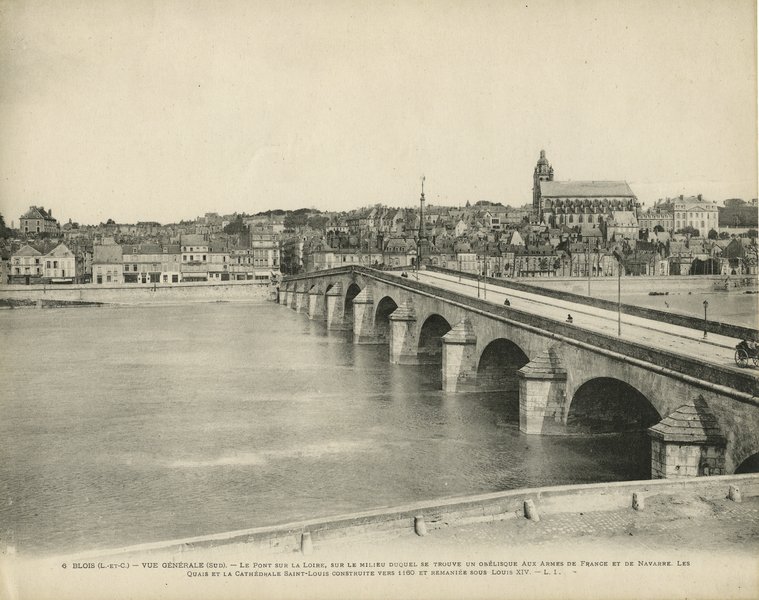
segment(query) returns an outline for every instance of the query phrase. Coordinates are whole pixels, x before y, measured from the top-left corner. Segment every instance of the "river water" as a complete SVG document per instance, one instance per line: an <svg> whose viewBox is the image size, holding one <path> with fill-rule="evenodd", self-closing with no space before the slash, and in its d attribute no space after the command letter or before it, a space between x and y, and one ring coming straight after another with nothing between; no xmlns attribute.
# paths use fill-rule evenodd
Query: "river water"
<svg viewBox="0 0 759 600"><path fill-rule="evenodd" d="M0 378L0 546L14 545L19 553L45 554L144 543L338 514L408 502L541 485L647 478L650 469L647 437L640 433L587 436L528 436L519 432L516 403L501 393L443 394L438 368L389 365L386 346L354 346L345 333L327 333L324 326L281 306L268 303L212 303L167 307L113 307L1 311L0 316Z"/></svg>

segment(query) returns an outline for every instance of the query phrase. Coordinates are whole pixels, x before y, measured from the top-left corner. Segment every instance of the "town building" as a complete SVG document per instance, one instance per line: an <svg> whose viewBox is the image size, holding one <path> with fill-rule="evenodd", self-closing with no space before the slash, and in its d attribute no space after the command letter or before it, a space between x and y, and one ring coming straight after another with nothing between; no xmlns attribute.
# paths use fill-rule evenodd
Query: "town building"
<svg viewBox="0 0 759 600"><path fill-rule="evenodd" d="M206 236L199 234L188 234L180 236L181 267L182 281L208 281L209 265L209 243Z"/></svg>
<svg viewBox="0 0 759 600"><path fill-rule="evenodd" d="M615 213L623 211L636 215L639 204L635 195L625 181L554 181L554 171L545 156L545 151L541 150L540 157L534 171L533 180L533 209L537 214L538 222L553 227L566 225L570 227L588 225L595 227L613 218Z"/></svg>
<svg viewBox="0 0 759 600"><path fill-rule="evenodd" d="M44 207L30 206L29 210L20 217L20 231L27 235L33 235L45 233L48 234L57 233L61 230L58 221L52 217L52 210L45 210Z"/></svg>
<svg viewBox="0 0 759 600"><path fill-rule="evenodd" d="M157 283L176 283L181 280L180 259L179 245L140 244L140 245L122 245L123 271L123 283L140 283L144 284Z"/></svg>
<svg viewBox="0 0 759 600"><path fill-rule="evenodd" d="M656 202L654 206L638 212L638 224L640 229L644 229L651 231L659 227L666 232L673 232L675 228L674 213L674 203L669 200L660 200Z"/></svg>
<svg viewBox="0 0 759 600"><path fill-rule="evenodd" d="M42 253L32 246L27 244L23 246L11 256L10 263L10 283L19 283L28 284L41 282L43 271Z"/></svg>
<svg viewBox="0 0 759 600"><path fill-rule="evenodd" d="M100 285L112 283L119 284L124 282L123 272L124 266L122 248L120 245L114 243L94 245L93 249L92 270L93 283Z"/></svg>
<svg viewBox="0 0 759 600"><path fill-rule="evenodd" d="M704 200L701 194L700 195L685 197L681 195L674 200L674 228L676 232L689 227L698 230L701 236L706 237L711 229L719 232L719 210L716 202Z"/></svg>
<svg viewBox="0 0 759 600"><path fill-rule="evenodd" d="M77 274L76 271L76 256L67 246L61 243L43 257L43 282L48 283L75 283Z"/></svg>

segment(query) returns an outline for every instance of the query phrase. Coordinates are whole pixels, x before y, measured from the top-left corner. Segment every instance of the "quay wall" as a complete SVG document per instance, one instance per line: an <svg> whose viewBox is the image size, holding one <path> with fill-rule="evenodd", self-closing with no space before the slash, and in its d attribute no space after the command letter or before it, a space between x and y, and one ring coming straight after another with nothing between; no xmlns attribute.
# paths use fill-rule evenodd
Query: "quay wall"
<svg viewBox="0 0 759 600"><path fill-rule="evenodd" d="M274 553L296 553L300 548L302 534L309 532L314 544L355 537L409 534L414 531L415 518L422 516L428 530L480 522L496 521L511 518L524 518L524 502L531 499L540 514L577 513L618 510L632 506L633 492L644 499L660 495L697 496L708 500L725 499L731 486L736 486L744 497L759 496L759 474L751 474L633 481L531 488L409 504L395 507L277 525L126 547L77 553L63 558L74 560L139 553L162 552L181 552L197 549L217 548L235 544L245 544L251 548Z"/></svg>
<svg viewBox="0 0 759 600"><path fill-rule="evenodd" d="M133 305L144 304L165 304L219 301L263 301L270 298L270 288L268 284L244 281L218 283L187 283L146 285L136 284L101 285L93 284L58 285L10 285L0 286L0 299L37 302L42 300L43 306L45 301L80 302Z"/></svg>
<svg viewBox="0 0 759 600"><path fill-rule="evenodd" d="M634 288L636 292L668 292L672 293L684 291L712 292L714 284L725 282L726 275L704 275L702 276L622 276L621 281L623 294ZM580 277L527 277L508 280L548 289L553 289L587 296L588 279ZM591 277L591 294L596 295L617 295L617 276ZM748 286L733 289L735 293L742 293L746 290L757 290L757 275L748 275L744 276L732 275L729 279L734 282L745 279L751 281Z"/></svg>

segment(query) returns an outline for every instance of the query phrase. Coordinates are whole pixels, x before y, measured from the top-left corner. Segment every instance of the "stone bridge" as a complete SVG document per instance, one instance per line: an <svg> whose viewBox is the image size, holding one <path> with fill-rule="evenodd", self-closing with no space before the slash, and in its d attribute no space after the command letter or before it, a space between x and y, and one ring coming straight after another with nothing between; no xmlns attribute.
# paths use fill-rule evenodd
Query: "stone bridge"
<svg viewBox="0 0 759 600"><path fill-rule="evenodd" d="M329 330L351 330L355 344L387 344L389 362L399 364L440 364L442 390L453 393L475 390L503 390L505 401L518 402L520 430L527 434L563 434L648 428L651 439L652 477L685 477L755 471L759 457L759 403L756 373L722 367L693 356L686 356L543 317L538 309L534 312L494 304L426 283L363 267L346 267L286 278L280 286L278 302L324 323Z"/></svg>

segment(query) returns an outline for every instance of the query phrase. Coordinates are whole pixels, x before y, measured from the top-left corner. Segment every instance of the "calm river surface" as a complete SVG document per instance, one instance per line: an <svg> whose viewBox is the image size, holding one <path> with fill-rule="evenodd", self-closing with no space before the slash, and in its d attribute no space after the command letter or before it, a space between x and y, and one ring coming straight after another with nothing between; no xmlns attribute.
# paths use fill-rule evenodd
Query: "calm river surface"
<svg viewBox="0 0 759 600"><path fill-rule="evenodd" d="M14 545L19 552L52 553L150 542L330 515L414 501L539 485L647 478L647 440L643 434L578 437L527 436L518 432L518 416L499 393L443 394L438 369L389 365L386 346L354 346L346 334L326 333L325 327L276 304L209 303L166 307L120 307L1 311L0 316L0 378L0 545Z"/></svg>

